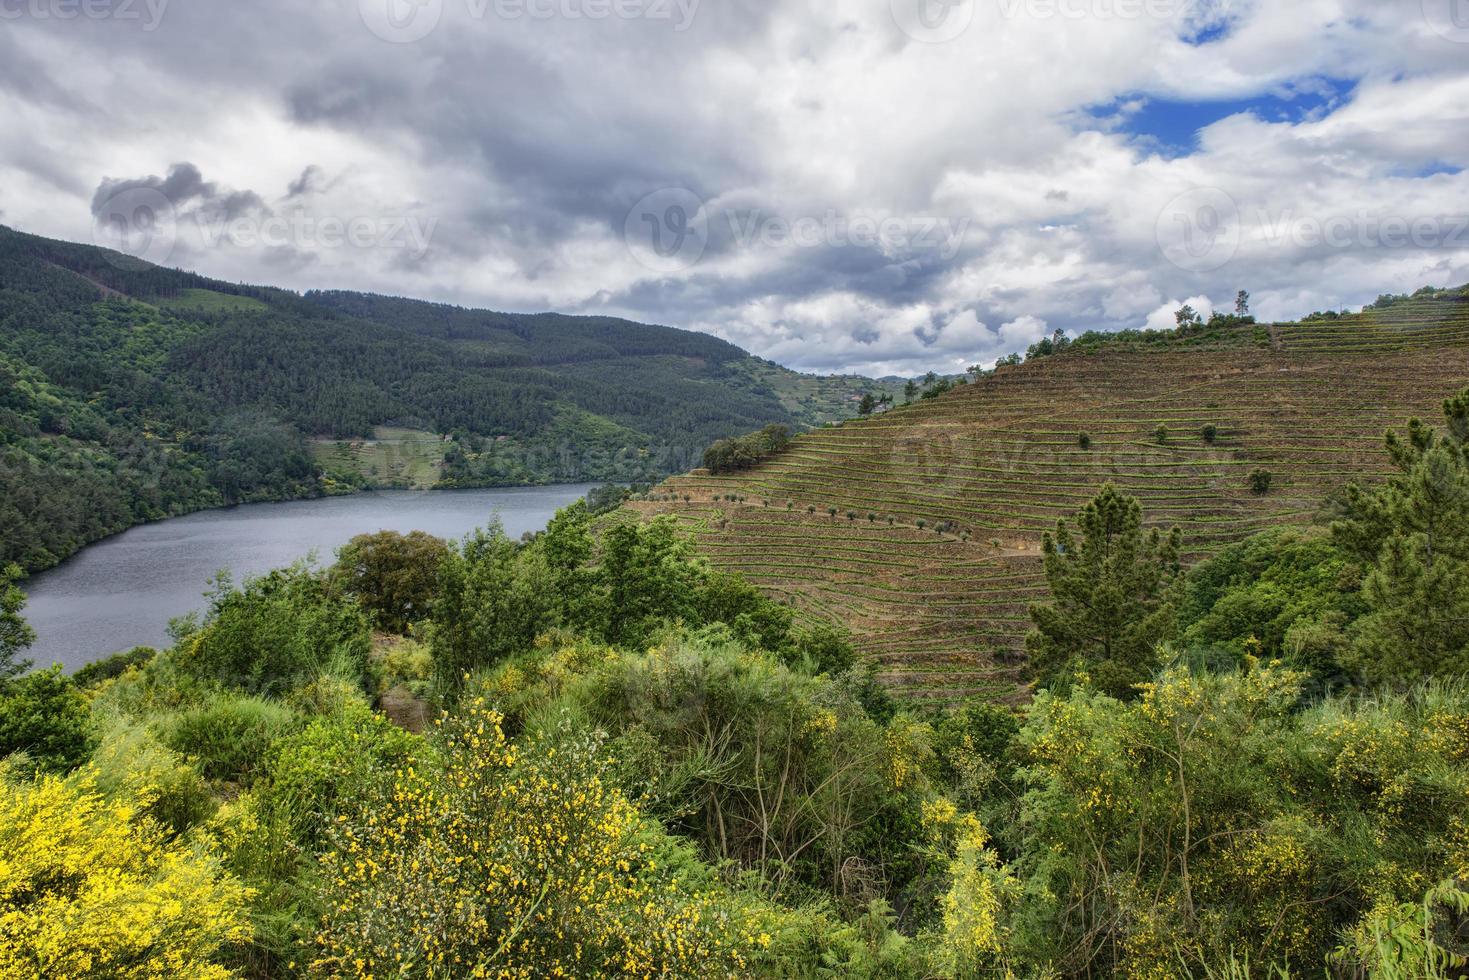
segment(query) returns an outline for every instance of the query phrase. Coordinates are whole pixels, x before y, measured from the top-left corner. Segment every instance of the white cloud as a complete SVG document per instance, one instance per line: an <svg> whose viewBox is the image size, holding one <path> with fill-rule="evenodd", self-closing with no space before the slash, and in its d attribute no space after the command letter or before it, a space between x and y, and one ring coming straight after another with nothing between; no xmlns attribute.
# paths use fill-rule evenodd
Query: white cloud
<svg viewBox="0 0 1469 980"><path fill-rule="evenodd" d="M615 314L709 331L789 365L816 370L949 371L1027 346L1049 331L1171 325L1174 309L1247 288L1264 318L1364 303L1381 292L1469 282L1469 169L1469 50L1428 30L1418 0L1221 0L1176 6L1191 17L1047 17L1036 3L977 4L974 24L948 44L917 44L897 30L887 4L746 0L700 4L687 32L653 20L472 19L469 5L445 0L445 22L419 44L389 45L364 29L354 0L310 4L199 2L169 6L157 32L111 22L10 21L0 39L0 215L21 229L84 241L92 236L89 200L103 178L140 178L187 160L219 186L256 192L273 213L332 218L416 216L435 228L427 253L413 257L391 248L183 246L175 259L210 275L291 286L367 289L498 308ZM1293 122L1239 112L1204 128L1194 151L1173 157L1128 134L1153 98L1246 100L1332 91L1320 78L1346 76L1354 90ZM701 196L710 237L699 261L663 272L642 265L621 239L630 206L652 190L677 184ZM739 238L730 217L816 229L812 244ZM1223 246L1208 237L1210 215L1169 204L1203 192L1222 205ZM1170 263L1158 240L1191 232L1203 255ZM899 234L868 243L855 233L856 221L897 221ZM287 188L309 166L320 168L320 191L288 199ZM1227 21L1230 30L1202 46L1184 40L1191 31ZM1128 110L1104 123L1092 111L1123 100ZM1389 232L1396 221L1428 230L1403 240Z"/></svg>

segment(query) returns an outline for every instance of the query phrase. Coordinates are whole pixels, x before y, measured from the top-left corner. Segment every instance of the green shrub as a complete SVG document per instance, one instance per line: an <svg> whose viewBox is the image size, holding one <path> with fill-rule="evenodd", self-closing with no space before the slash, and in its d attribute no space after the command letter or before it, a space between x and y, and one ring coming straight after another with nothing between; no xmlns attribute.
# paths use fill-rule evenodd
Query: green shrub
<svg viewBox="0 0 1469 980"><path fill-rule="evenodd" d="M281 737L269 747L265 776L255 790L262 807L284 817L293 837L310 853L325 845L327 827L341 813L358 808L372 787L408 759L421 740L361 704L312 721L303 730Z"/></svg>
<svg viewBox="0 0 1469 980"><path fill-rule="evenodd" d="M133 667L141 666L153 660L157 653L154 648L140 646L125 652L120 652L103 659L88 664L75 671L72 677L77 685L84 688L93 686L117 677Z"/></svg>
<svg viewBox="0 0 1469 980"><path fill-rule="evenodd" d="M1269 658L1283 658L1325 680L1340 672L1334 656L1346 640L1340 635L1343 624L1361 615L1367 609L1357 594L1357 577L1351 573L1350 560L1324 532L1285 528L1265 532L1227 547L1189 571L1182 586L1177 633L1188 647L1220 647L1229 651L1237 664L1251 641L1256 654Z"/></svg>
<svg viewBox="0 0 1469 980"><path fill-rule="evenodd" d="M1302 709L1299 672L1261 666L1235 674L1213 675L1170 668L1129 705L1081 688L1065 699L1042 693L1031 708L1017 742L1025 751L1027 789L1018 814L1002 831L1019 856L1014 866L1030 875L1009 951L1023 961L1048 962L1063 976L1086 975L1086 963L1116 963L1115 976L1202 976L1237 952L1257 966L1289 962L1303 975L1431 977L1414 969L1378 972L1371 950L1423 935L1423 929L1380 927L1421 905L1426 888L1459 874L1463 821L1469 817L1469 692L1459 683L1429 684L1405 696L1345 697ZM1366 960L1364 970L1322 971L1345 939L1348 958ZM1463 936L1450 927L1438 936L1456 954L1465 952ZM1189 875L1182 874L1179 856L1188 853Z"/></svg>
<svg viewBox="0 0 1469 980"><path fill-rule="evenodd" d="M0 685L0 758L22 752L30 764L26 767L36 772L65 773L87 761L95 743L88 704L71 679L63 674L59 666L40 671Z"/></svg>
<svg viewBox="0 0 1469 980"><path fill-rule="evenodd" d="M180 666L198 677L253 693L281 693L302 684L325 669L360 678L364 673L371 642L371 622L354 600L332 593L319 577L301 565L247 581L237 590L226 576L219 579L211 597L211 608L201 628L188 629L180 647Z"/></svg>
<svg viewBox="0 0 1469 980"><path fill-rule="evenodd" d="M404 684L416 695L422 697L428 693L433 674L433 659L431 649L426 643L405 638L386 646L374 667L379 695L400 684Z"/></svg>
<svg viewBox="0 0 1469 980"><path fill-rule="evenodd" d="M1249 476L1249 485L1253 493L1259 496L1263 496L1269 493L1273 483L1273 475L1270 471L1262 469L1254 469Z"/></svg>
<svg viewBox="0 0 1469 980"><path fill-rule="evenodd" d="M564 710L611 734L629 791L647 794L649 812L698 842L705 858L760 872L788 897L841 891L831 872L852 861L882 865L893 897L916 872L913 841L916 804L912 795L925 786L929 728L900 717L886 726L874 721L850 689L835 679L809 677L711 634L699 637L665 636L650 654L603 657L557 703L538 712L536 718L559 719Z"/></svg>
<svg viewBox="0 0 1469 980"><path fill-rule="evenodd" d="M1154 438L1157 443L1161 445L1166 444L1169 440L1170 436L1170 432L1167 426L1163 424L1159 424L1154 431Z"/></svg>
<svg viewBox="0 0 1469 980"><path fill-rule="evenodd" d="M1090 435L1086 431L1078 434L1078 444L1081 449L1085 450L1090 448L1092 441Z"/></svg>
<svg viewBox="0 0 1469 980"><path fill-rule="evenodd" d="M142 812L176 834L183 834L215 814L218 803L200 772L177 752L162 744L146 724L121 720L107 725L93 758L99 789L109 796L126 798L140 803Z"/></svg>
<svg viewBox="0 0 1469 980"><path fill-rule="evenodd" d="M1201 437L1204 442L1209 445L1213 445L1217 440L1218 434L1218 429L1216 425L1212 423L1208 423L1203 426L1201 430Z"/></svg>
<svg viewBox="0 0 1469 980"><path fill-rule="evenodd" d="M164 722L161 727L161 738L164 744L188 757L194 758L204 776L213 780L225 780L247 784L252 783L274 743L298 727L298 715L283 705L255 697L226 694L219 696L206 706L186 711Z"/></svg>

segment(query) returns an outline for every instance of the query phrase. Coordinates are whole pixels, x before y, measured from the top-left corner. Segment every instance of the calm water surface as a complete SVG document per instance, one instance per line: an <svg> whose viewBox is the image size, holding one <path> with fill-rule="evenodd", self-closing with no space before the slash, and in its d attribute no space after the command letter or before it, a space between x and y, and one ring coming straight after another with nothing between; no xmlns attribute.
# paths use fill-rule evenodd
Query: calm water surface
<svg viewBox="0 0 1469 980"><path fill-rule="evenodd" d="M323 562L332 561L334 550L356 535L386 529L401 531L419 530L454 539L499 515L510 537L543 529L555 512L586 494L588 486L426 492L388 491L310 501L248 505L201 513L134 528L89 547L56 568L36 575L23 584L30 597L24 614L39 636L28 654L40 667L59 662L71 670L102 656L139 645L166 645L168 619L204 608L203 592L211 575L226 567L236 579L285 566L315 551Z"/></svg>

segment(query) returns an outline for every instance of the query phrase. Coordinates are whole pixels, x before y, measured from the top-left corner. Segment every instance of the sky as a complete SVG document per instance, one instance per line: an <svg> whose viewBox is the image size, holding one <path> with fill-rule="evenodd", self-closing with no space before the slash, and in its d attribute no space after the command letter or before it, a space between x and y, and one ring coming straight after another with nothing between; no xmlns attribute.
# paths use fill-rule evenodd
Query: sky
<svg viewBox="0 0 1469 980"><path fill-rule="evenodd" d="M956 372L1023 348L1051 332L1171 326L1178 306L1232 310L1237 290L1249 290L1256 316L1275 320L1365 304L1381 293L1469 283L1469 0L250 0L0 0L0 223L37 234L103 244L228 281L380 292L501 310L613 315L708 332L797 370L875 375Z"/></svg>

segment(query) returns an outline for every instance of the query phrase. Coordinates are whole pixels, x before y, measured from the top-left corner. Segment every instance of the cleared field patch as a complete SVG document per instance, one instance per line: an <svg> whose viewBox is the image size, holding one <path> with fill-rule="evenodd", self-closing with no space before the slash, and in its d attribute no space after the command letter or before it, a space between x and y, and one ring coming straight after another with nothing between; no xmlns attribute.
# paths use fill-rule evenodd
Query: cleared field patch
<svg viewBox="0 0 1469 980"><path fill-rule="evenodd" d="M166 309L185 310L196 312L228 312L265 310L269 307L258 299L199 288L182 289L178 295L157 301L156 305Z"/></svg>
<svg viewBox="0 0 1469 980"><path fill-rule="evenodd" d="M440 481L447 443L434 433L406 428L380 427L374 430L373 438L362 440L315 440L312 444L313 455L319 464L330 471L358 473L372 486L408 489L430 489Z"/></svg>
<svg viewBox="0 0 1469 980"><path fill-rule="evenodd" d="M1109 480L1140 499L1151 524L1183 528L1186 551L1193 560L1276 523L1309 521L1344 483L1381 476L1388 468L1382 434L1414 417L1437 418L1441 400L1469 384L1469 302L1432 300L1329 322L1245 327L1209 340L1078 350L1007 369L936 399L803 435L785 452L749 472L716 476L700 472L671 479L634 507L646 513L672 513L687 521L713 563L739 572L815 619L843 623L894 690L923 701L1020 694L1027 604L1045 595L1039 560L1041 535L1085 503ZM1257 494L1250 476L1259 469L1271 474L1269 492Z"/></svg>

